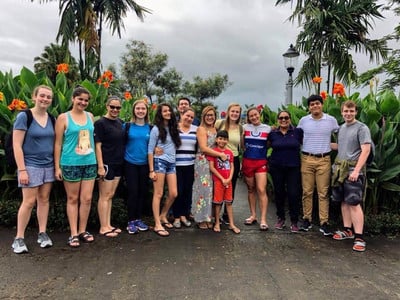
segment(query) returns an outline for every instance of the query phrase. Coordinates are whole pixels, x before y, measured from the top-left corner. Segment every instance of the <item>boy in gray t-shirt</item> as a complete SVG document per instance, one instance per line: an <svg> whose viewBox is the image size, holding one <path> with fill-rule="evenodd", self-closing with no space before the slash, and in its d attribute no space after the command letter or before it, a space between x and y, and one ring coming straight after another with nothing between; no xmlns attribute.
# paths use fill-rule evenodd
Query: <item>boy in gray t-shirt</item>
<svg viewBox="0 0 400 300"><path fill-rule="evenodd" d="M357 110L356 104L352 101L347 101L342 104L341 112L345 122L340 128L338 134L338 144L332 144L332 149L339 151L333 167L332 190L333 200L337 202L341 202L341 208L344 230L336 232L333 237L335 240L354 239L353 251L363 252L366 248L366 243L363 238L364 216L361 205L365 188L366 177L365 166L371 147L372 142L370 132L366 125L356 120Z"/></svg>

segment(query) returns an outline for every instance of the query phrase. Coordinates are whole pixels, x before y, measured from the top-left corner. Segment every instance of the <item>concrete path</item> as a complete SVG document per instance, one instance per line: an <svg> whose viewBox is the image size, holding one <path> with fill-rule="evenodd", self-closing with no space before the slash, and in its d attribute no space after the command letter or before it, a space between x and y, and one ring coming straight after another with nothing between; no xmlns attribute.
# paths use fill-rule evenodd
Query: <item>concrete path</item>
<svg viewBox="0 0 400 300"><path fill-rule="evenodd" d="M351 251L352 241L337 241L322 236L316 228L307 233L293 234L286 230L280 231L271 229L267 232L260 232L257 225L249 226L241 225L248 214L245 185L241 183L238 187L234 210L237 223L242 230L241 235L235 235L224 226L219 234L194 228L172 230L169 238L162 238L151 232L129 235L125 232L115 239L97 236L94 244L85 244L77 249L71 249L66 245L67 233L51 233L55 246L49 249L40 249L35 240L36 234L34 230L28 231L26 237L30 254L15 255L10 248L15 231L0 227L0 299L284 299L400 299L400 241L379 237L367 237L367 250L364 254ZM275 220L275 207L269 205L269 226L273 227Z"/></svg>

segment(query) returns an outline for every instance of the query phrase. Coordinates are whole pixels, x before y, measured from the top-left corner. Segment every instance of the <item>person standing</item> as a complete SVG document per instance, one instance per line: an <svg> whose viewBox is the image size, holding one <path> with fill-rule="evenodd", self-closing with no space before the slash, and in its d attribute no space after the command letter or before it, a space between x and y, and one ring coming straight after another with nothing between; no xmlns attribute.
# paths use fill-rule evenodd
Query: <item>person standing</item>
<svg viewBox="0 0 400 300"><path fill-rule="evenodd" d="M174 218L173 226L176 228L181 228L182 224L186 227L191 227L191 222L186 218L190 213L194 176L194 164L196 152L197 142L196 138L197 126L192 125L195 115L195 113L193 109L189 107L182 113L178 126L180 138L182 143L180 147L176 151L176 170L178 191L178 195L175 200L172 207Z"/></svg>
<svg viewBox="0 0 400 300"><path fill-rule="evenodd" d="M49 209L49 200L51 188L54 181L54 160L53 156L54 146L54 121L47 111L52 102L53 94L51 88L44 85L40 85L33 90L32 97L34 106L31 110L19 113L13 127L13 145L15 160L17 165L18 177L18 186L21 187L23 199L18 211L17 226L17 234L12 244L13 252L19 254L29 251L24 241L25 231L29 221L33 207L37 204L37 216L39 227L39 232L37 241L42 248L50 247L54 244L46 232ZM28 125L28 114L30 114L32 119L30 125Z"/></svg>
<svg viewBox="0 0 400 300"><path fill-rule="evenodd" d="M73 248L80 247L80 241L87 243L94 242L94 236L86 230L89 215L91 206L94 184L98 169L95 153L93 115L85 110L89 104L90 94L88 90L78 85L73 91L72 96L72 109L69 111L60 115L57 120L55 130L56 136L54 150L55 176L57 180L63 180L67 196L67 213L71 235L68 240L68 245Z"/></svg>
<svg viewBox="0 0 400 300"><path fill-rule="evenodd" d="M363 200L364 196L366 180L366 164L371 148L372 141L369 129L366 125L356 119L357 111L357 106L353 101L349 100L342 104L341 109L342 116L345 122L340 128L338 134L338 145L332 144L332 150L339 150L333 167L332 188L332 194L334 202L340 202L344 229L335 233L332 238L336 240L355 239L352 250L363 253L366 249L366 243L363 237L364 216L361 204Z"/></svg>
<svg viewBox="0 0 400 300"><path fill-rule="evenodd" d="M227 160L224 161L217 157L209 157L210 171L211 171L214 183L213 195L213 202L216 216L220 216L220 211L223 203L225 203L229 222L229 229L236 234L240 234L240 229L234 225L232 202L233 201L232 192L232 180L234 169L232 152L226 147L229 139L228 133L225 129L217 132L216 139L216 147L212 150L226 154ZM213 227L214 232L220 232L220 219L216 217L214 228Z"/></svg>
<svg viewBox="0 0 400 300"><path fill-rule="evenodd" d="M229 137L227 148L233 152L234 158L234 173L232 178L233 200L235 196L235 190L237 181L241 167L240 166L240 158L239 156L240 152L240 148L242 144L243 132L243 128L240 122L241 114L242 110L241 106L237 103L230 103L227 110L227 115L226 119L221 119L215 122L215 126L217 131L224 130L228 131ZM228 218L227 213L225 208L222 217L222 221L226 224L228 224Z"/></svg>
<svg viewBox="0 0 400 300"><path fill-rule="evenodd" d="M330 153L332 148L330 147L332 133L336 132L339 127L336 119L322 111L323 105L323 100L321 96L317 95L311 95L307 100L309 110L310 114L301 118L297 127L302 129L304 134L301 161L302 186L303 190L302 203L303 201L303 223L300 230L307 231L312 228L312 217L314 188L316 184L318 194L320 230L325 236L333 235L328 226L329 212L329 201L328 194L330 183L331 161Z"/></svg>
<svg viewBox="0 0 400 300"><path fill-rule="evenodd" d="M267 184L267 141L272 128L268 125L261 123L260 113L256 107L248 109L247 114L247 124L243 125L244 137L244 150L242 164L242 170L248 190L248 199L251 216L244 221L244 225L251 225L257 222L256 203L256 198L258 197L261 215L260 230L265 231L269 229L267 222L267 215L268 199L266 190Z"/></svg>
<svg viewBox="0 0 400 300"><path fill-rule="evenodd" d="M176 160L176 149L181 146L181 142L174 112L171 106L166 103L162 103L157 108L154 126L151 131L148 148L149 174L150 179L153 180L153 199L152 203L153 215L155 224L154 228L154 232L160 236L165 237L169 236L169 232L165 229L172 229L173 225L167 220L167 214L177 195ZM164 184L166 180L168 187L168 195L160 213L161 198L164 192ZM154 153L156 147L160 149L162 154L159 155Z"/></svg>
<svg viewBox="0 0 400 300"><path fill-rule="evenodd" d="M301 197L301 183L300 160L300 151L303 140L303 131L291 125L291 117L289 112L285 111L280 111L277 117L279 126L269 134L269 144L272 149L272 153L268 160L269 170L272 177L274 187L277 221L275 225L275 229L282 230L285 226L285 200L288 200L289 213L291 224L290 229L294 234L299 232L298 222Z"/></svg>
<svg viewBox="0 0 400 300"><path fill-rule="evenodd" d="M126 135L124 138L126 142L124 158L124 174L128 193L127 194L128 221L127 228L128 234L134 234L140 231L146 231L150 228L142 220L143 208L147 200L149 188L149 181L148 176L149 172L148 157L147 153L151 127L149 124L148 107L144 99L134 101L132 109L132 121L124 124Z"/></svg>
<svg viewBox="0 0 400 300"><path fill-rule="evenodd" d="M94 123L95 133L95 145L98 170L98 185L99 189L98 210L100 225L99 233L106 237L116 237L121 231L121 229L111 226L111 219L112 199L118 186L122 174L124 153L124 134L122 126L122 122L118 117L122 106L121 99L115 96L110 96L106 103L107 114Z"/></svg>
<svg viewBox="0 0 400 300"><path fill-rule="evenodd" d="M206 106L202 112L201 123L197 130L198 151L196 155L194 170L195 168L195 177L193 186L192 207L192 214L196 223L200 229L212 229L212 207L213 187L213 183L211 179L210 167L206 156L220 157L224 161L228 158L224 153L213 150L215 144L216 130L215 126L216 116L216 109L212 106Z"/></svg>
<svg viewBox="0 0 400 300"><path fill-rule="evenodd" d="M178 101L177 111L178 111L177 121L179 122L181 119L183 114L186 109L191 108L191 102L189 98L187 97L180 97ZM200 125L200 122L198 118L196 118L196 113L192 123L193 125L198 126Z"/></svg>

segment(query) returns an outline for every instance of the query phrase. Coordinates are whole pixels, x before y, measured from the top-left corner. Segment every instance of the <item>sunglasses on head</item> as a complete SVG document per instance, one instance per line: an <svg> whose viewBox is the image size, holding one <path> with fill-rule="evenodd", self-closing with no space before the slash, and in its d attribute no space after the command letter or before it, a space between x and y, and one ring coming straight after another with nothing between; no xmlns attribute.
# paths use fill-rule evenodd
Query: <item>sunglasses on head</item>
<svg viewBox="0 0 400 300"><path fill-rule="evenodd" d="M288 116L282 116L277 118L280 120L286 120L286 121L290 119L290 117Z"/></svg>
<svg viewBox="0 0 400 300"><path fill-rule="evenodd" d="M115 110L120 110L121 108L121 106L117 106L109 105L110 109Z"/></svg>

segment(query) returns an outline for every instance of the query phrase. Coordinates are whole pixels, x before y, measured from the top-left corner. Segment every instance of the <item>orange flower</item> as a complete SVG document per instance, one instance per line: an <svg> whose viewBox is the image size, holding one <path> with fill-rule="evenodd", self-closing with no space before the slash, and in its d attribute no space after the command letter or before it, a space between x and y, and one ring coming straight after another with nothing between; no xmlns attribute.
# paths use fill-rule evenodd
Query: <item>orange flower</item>
<svg viewBox="0 0 400 300"><path fill-rule="evenodd" d="M97 81L97 84L101 85L102 83L102 79L100 78L98 79L97 79L96 83Z"/></svg>
<svg viewBox="0 0 400 300"><path fill-rule="evenodd" d="M0 93L0 101L3 101L4 99L4 95L1 91Z"/></svg>
<svg viewBox="0 0 400 300"><path fill-rule="evenodd" d="M11 110L23 110L27 108L27 107L26 103L22 100L18 99L13 99L10 105L8 105L8 109Z"/></svg>
<svg viewBox="0 0 400 300"><path fill-rule="evenodd" d="M148 98L146 97L144 97L143 100L147 105L148 103Z"/></svg>
<svg viewBox="0 0 400 300"><path fill-rule="evenodd" d="M156 110L157 108L157 104L153 103L151 107L152 110Z"/></svg>
<svg viewBox="0 0 400 300"><path fill-rule="evenodd" d="M110 84L110 83L106 81L106 82L103 83L103 85L105 88L109 88Z"/></svg>
<svg viewBox="0 0 400 300"><path fill-rule="evenodd" d="M111 71L107 70L103 73L102 78L103 76L103 80L104 79L111 82L112 80L113 82L113 73Z"/></svg>
<svg viewBox="0 0 400 300"><path fill-rule="evenodd" d="M320 95L324 101L326 100L328 95L326 91L322 91L321 90Z"/></svg>
<svg viewBox="0 0 400 300"><path fill-rule="evenodd" d="M127 90L124 94L124 96L125 100L129 101L130 100L133 98L130 92L128 91Z"/></svg>
<svg viewBox="0 0 400 300"><path fill-rule="evenodd" d="M345 94L345 89L343 84L339 83L335 83L333 89L333 94L335 95L344 96Z"/></svg>
<svg viewBox="0 0 400 300"><path fill-rule="evenodd" d="M322 81L322 77L314 76L316 77L312 78L313 83L318 84L320 84Z"/></svg>
<svg viewBox="0 0 400 300"><path fill-rule="evenodd" d="M69 65L65 63L60 63L62 64L58 64L57 67L56 72L59 73L68 73L69 71Z"/></svg>

